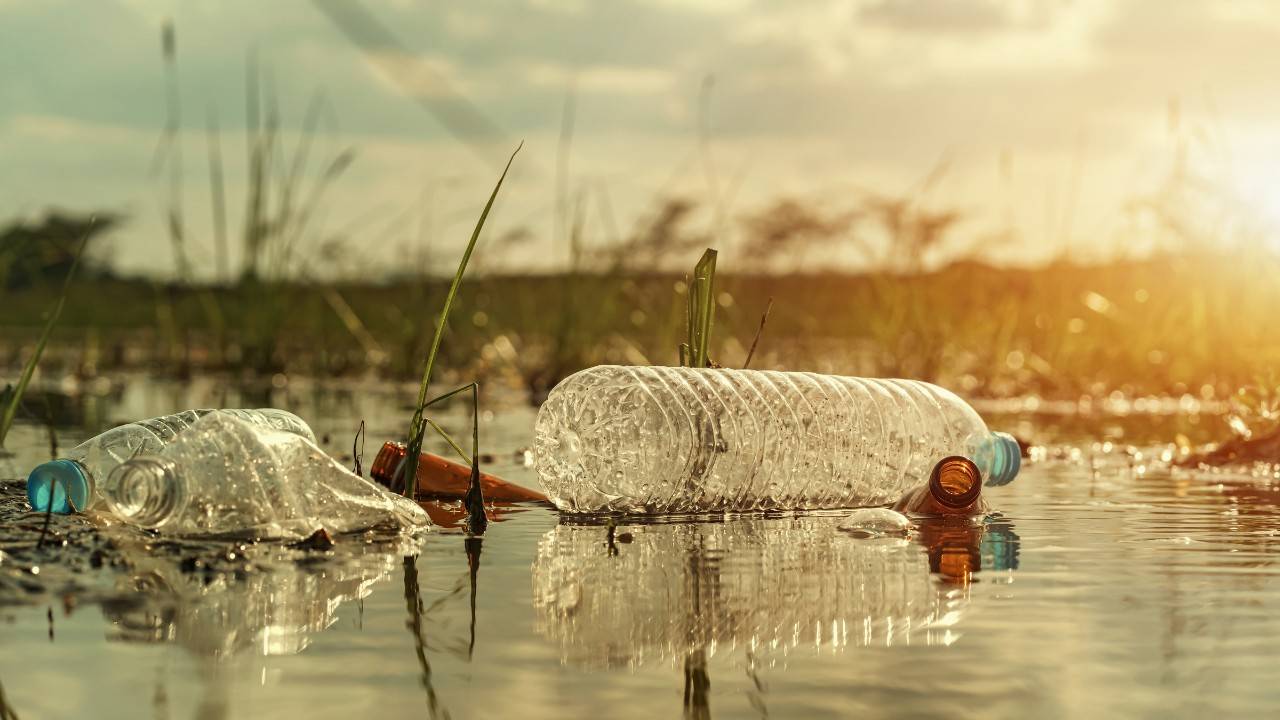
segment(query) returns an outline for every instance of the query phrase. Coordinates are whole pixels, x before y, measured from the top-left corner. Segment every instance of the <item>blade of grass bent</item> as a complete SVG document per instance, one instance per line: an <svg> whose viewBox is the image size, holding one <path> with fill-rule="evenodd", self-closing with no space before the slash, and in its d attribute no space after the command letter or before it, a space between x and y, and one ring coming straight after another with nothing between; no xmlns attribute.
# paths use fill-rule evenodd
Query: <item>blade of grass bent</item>
<svg viewBox="0 0 1280 720"><path fill-rule="evenodd" d="M403 489L406 496L412 498L416 496L416 472L426 427L423 418L433 367L447 324L448 316L475 246L500 189L515 158L522 147L522 142L511 155L479 217L447 294L424 368L417 405L411 421L406 461L402 466Z"/></svg>
<svg viewBox="0 0 1280 720"><path fill-rule="evenodd" d="M24 367L18 383L0 419L0 447L2 447L14 420L18 407L46 346L53 329L60 317L75 273L88 240L96 223L96 217L92 217L82 237L71 265L65 278L59 298L45 325L32 355Z"/></svg>

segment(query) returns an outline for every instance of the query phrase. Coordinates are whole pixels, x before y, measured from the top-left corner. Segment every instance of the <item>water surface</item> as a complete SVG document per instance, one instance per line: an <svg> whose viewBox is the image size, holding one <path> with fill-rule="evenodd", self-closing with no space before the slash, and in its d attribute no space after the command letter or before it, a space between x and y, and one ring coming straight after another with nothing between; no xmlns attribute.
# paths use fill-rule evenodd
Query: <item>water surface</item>
<svg viewBox="0 0 1280 720"><path fill-rule="evenodd" d="M1002 424L1073 443L1026 467L1018 481L987 496L999 514L982 527L932 527L911 540L857 539L837 530L843 513L731 519L718 522L602 525L565 522L544 508L503 513L481 542L444 528L409 542L377 536L344 539L329 553L274 547L177 547L135 534L104 533L78 518L55 520L57 547L34 548L43 517L22 513L16 485L1 492L0 687L16 717L176 718L421 716L462 718L657 717L953 717L958 711L1000 717L1259 716L1280 701L1271 666L1279 621L1280 489L1270 475L1170 472L1152 457L1094 443L1105 438L1146 446L1189 419L1165 419L1143 438L1140 421L1107 419L1065 429L1038 417L1002 418ZM361 418L368 422L371 447L400 433L405 413L386 391L296 386L247 395L226 390L226 382L204 380L186 384L127 382L106 395L69 400L59 411L59 442L66 445L110 423L196 406L277 404L303 414L338 457L350 455L350 438ZM523 484L537 484L519 453L530 437L534 411L497 397L484 418L484 441L494 458L488 469ZM16 476L49 453L45 430L26 423L15 430L7 475ZM458 408L444 417L461 430L466 418Z"/></svg>

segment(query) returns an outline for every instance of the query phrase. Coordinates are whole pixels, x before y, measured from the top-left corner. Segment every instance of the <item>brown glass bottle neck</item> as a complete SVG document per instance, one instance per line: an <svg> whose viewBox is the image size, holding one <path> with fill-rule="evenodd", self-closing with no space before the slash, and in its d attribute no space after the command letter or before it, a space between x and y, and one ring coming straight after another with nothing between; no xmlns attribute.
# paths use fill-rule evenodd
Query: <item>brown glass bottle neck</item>
<svg viewBox="0 0 1280 720"><path fill-rule="evenodd" d="M955 456L943 459L936 465L929 478L928 491L933 500L944 507L953 510L964 510L976 504L981 495L981 475L975 464L966 458Z"/></svg>

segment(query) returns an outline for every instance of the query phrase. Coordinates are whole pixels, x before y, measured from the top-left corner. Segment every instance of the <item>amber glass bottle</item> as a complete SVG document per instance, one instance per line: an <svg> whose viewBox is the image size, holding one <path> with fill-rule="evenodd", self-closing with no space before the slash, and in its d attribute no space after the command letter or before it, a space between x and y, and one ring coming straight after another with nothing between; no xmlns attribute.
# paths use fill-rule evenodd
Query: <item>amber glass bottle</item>
<svg viewBox="0 0 1280 720"><path fill-rule="evenodd" d="M935 465L927 484L907 493L894 506L895 510L907 514L931 516L969 516L984 513L987 507L981 497L982 477L977 465L963 456L952 456L943 459Z"/></svg>
<svg viewBox="0 0 1280 720"><path fill-rule="evenodd" d="M469 488L471 469L468 465L461 464L433 454L424 452L420 457L417 472L418 499L462 499ZM408 453L403 443L386 442L383 446L370 469L370 475L376 481L398 492L403 490L396 478L399 467ZM494 476L482 473L480 477L481 485L486 502L510 502L547 501L546 496L539 492L503 480Z"/></svg>

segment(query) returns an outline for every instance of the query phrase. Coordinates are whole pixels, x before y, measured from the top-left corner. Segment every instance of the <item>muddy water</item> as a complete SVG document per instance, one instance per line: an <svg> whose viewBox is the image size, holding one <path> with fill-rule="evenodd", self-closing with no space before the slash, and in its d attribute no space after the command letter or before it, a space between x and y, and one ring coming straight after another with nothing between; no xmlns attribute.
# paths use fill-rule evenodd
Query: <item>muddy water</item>
<svg viewBox="0 0 1280 720"><path fill-rule="evenodd" d="M1005 418L1009 426L1078 444L1028 467L1015 483L988 496L1001 515L980 528L928 528L912 541L855 539L837 530L841 514L618 526L566 523L547 510L506 513L479 543L446 528L409 543L375 535L345 539L329 553L275 547L182 546L69 518L56 520L38 548L42 518L23 513L17 485L0 491L0 684L7 707L19 718L418 717L673 717L947 717L975 711L985 717L1260 716L1280 702L1273 676L1274 639L1280 631L1280 486L1246 475L1170 473L1149 458L1093 446L1094 437L1144 444L1141 421L1093 421L1093 431L1043 418ZM225 391L225 383L201 381L178 386L133 381L108 394L58 406L59 441L66 445L108 423L192 406L273 404L297 410L341 457L360 418L368 421L370 441L395 436L404 413L386 393L296 386L248 396ZM534 474L517 459L532 424L532 411L494 398L483 428L497 474L532 485ZM10 476L48 455L47 436L40 427L22 425L11 439ZM1165 418L1159 430L1197 426L1187 418ZM445 417L461 428L465 415L456 410Z"/></svg>

